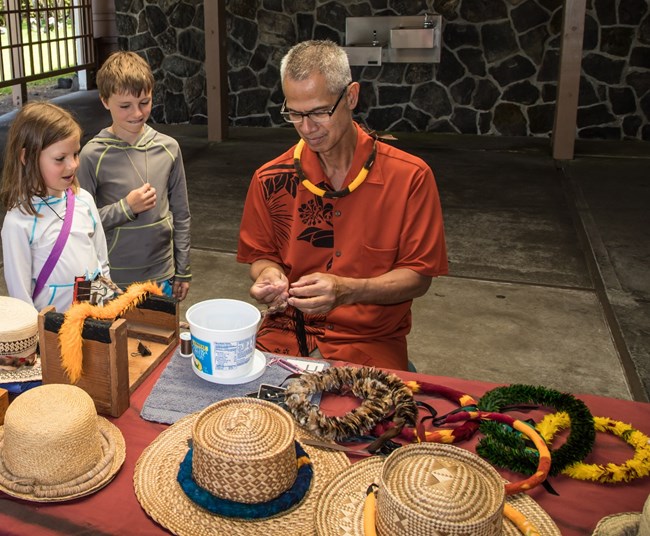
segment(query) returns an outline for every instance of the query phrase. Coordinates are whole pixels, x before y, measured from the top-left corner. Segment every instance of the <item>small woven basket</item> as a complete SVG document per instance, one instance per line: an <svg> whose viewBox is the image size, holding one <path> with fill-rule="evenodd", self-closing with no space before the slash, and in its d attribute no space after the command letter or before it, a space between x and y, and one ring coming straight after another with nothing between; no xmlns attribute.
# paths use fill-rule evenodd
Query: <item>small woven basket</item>
<svg viewBox="0 0 650 536"><path fill-rule="evenodd" d="M192 474L197 484L217 497L250 504L265 502L275 498L290 488L295 481L297 474L294 421L287 412L270 402L249 398L230 398L209 406L197 417L192 430L193 451Z"/></svg>
<svg viewBox="0 0 650 536"><path fill-rule="evenodd" d="M421 444L399 449L389 456L381 471L377 504L377 530L380 535L396 535L425 536L434 533L453 535L493 536L501 534L503 529L503 511L505 493L503 482L495 469L486 462L468 451L449 445L439 445Z"/></svg>

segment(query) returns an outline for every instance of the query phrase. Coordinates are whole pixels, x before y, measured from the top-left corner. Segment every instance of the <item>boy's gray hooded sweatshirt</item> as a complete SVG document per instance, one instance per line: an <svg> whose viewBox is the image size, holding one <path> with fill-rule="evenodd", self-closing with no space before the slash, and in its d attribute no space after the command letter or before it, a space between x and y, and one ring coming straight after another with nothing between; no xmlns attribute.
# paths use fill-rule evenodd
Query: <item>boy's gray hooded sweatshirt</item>
<svg viewBox="0 0 650 536"><path fill-rule="evenodd" d="M123 287L133 282L150 281L162 282L171 278L181 281L191 281L190 260L190 215L185 174L180 148L176 140L145 125L145 131L133 146L120 139L105 128L84 146L80 154L80 164L77 174L81 186L90 192L95 199L106 235L111 275L114 282ZM141 187L146 182L156 189L157 200L154 208L136 215L131 210L125 198L134 189Z"/></svg>

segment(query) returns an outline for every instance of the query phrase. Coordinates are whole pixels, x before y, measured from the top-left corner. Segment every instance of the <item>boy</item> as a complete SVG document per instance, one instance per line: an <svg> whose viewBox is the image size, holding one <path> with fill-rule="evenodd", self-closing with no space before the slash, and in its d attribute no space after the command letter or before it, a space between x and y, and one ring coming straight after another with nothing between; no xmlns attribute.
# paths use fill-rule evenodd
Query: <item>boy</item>
<svg viewBox="0 0 650 536"><path fill-rule="evenodd" d="M98 71L96 79L101 101L112 117L112 123L86 144L80 155L80 164L77 174L80 184L95 197L107 240L112 278L122 288L134 282L151 280L160 283L165 293L182 300L186 297L190 284L190 215L183 161L179 145L173 138L158 132L146 124L151 112L154 78L150 68L143 58L132 52L120 51L112 54Z"/></svg>

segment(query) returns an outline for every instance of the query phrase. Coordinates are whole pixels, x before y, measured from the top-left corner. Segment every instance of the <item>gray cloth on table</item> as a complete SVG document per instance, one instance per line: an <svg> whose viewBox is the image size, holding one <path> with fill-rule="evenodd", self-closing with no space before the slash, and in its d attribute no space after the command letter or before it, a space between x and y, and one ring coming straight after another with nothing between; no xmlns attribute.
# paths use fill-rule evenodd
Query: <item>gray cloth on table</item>
<svg viewBox="0 0 650 536"><path fill-rule="evenodd" d="M146 420L167 424L172 424L186 415L197 412L214 403L227 398L241 397L253 392L257 392L261 384L279 385L292 373L277 365L268 366L261 377L245 384L227 385L212 383L197 376L192 369L191 358L182 357L177 349L146 400L141 412L141 417ZM274 357L288 357L271 354L265 354L267 362ZM282 387L287 387L285 382ZM321 362L321 360L309 360Z"/></svg>

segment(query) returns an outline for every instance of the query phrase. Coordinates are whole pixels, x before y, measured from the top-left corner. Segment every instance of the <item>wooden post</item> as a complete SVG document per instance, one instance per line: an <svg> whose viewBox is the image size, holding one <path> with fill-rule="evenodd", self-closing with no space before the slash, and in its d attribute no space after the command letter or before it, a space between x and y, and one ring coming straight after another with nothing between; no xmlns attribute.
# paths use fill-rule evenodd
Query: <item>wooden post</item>
<svg viewBox="0 0 650 536"><path fill-rule="evenodd" d="M20 10L20 0L7 0L6 7L10 10L8 23L9 29L9 41L13 46L11 50L11 55L12 75L13 79L21 79L25 77L25 67L22 52L23 48L22 46L23 40L19 10ZM12 86L12 98L14 106L21 107L27 102L27 84L23 81ZM30 21L27 21L27 32L31 32Z"/></svg>
<svg viewBox="0 0 650 536"><path fill-rule="evenodd" d="M576 133L576 124L582 56L586 0L565 0L563 9L562 38L560 48L560 56L557 93L554 124L552 136L552 154L555 160L568 160L573 159Z"/></svg>
<svg viewBox="0 0 650 536"><path fill-rule="evenodd" d="M93 38L95 42L95 60L97 68L101 66L110 54L118 49L117 41L118 37L118 33L116 24L115 3L113 0L92 0Z"/></svg>
<svg viewBox="0 0 650 536"><path fill-rule="evenodd" d="M6 412L8 408L9 402L8 391L4 389L0 388L0 425L3 425Z"/></svg>
<svg viewBox="0 0 650 536"><path fill-rule="evenodd" d="M205 39L206 57L205 61L208 128L208 140L221 142L227 137L228 123L227 58L226 54L225 5L224 0L204 1Z"/></svg>

